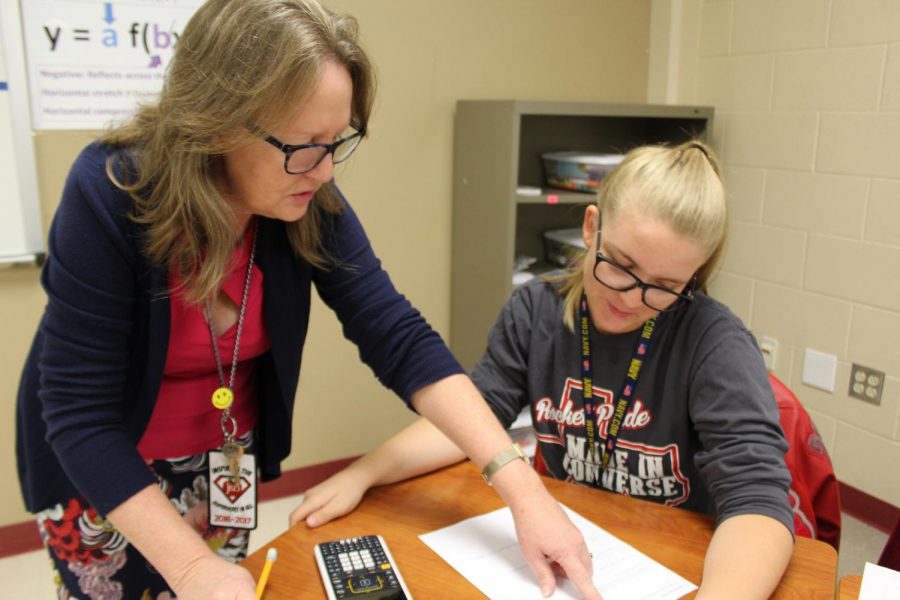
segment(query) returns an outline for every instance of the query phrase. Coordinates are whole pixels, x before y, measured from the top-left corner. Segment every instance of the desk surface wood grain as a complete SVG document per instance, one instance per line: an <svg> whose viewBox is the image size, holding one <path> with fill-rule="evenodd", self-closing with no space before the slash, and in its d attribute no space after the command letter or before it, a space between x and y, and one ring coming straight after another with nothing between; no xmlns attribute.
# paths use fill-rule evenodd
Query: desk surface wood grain
<svg viewBox="0 0 900 600"><path fill-rule="evenodd" d="M275 546L279 557L272 569L264 599L327 598L312 554L315 543L368 534L382 534L413 597L425 599L456 598L483 598L479 591L418 539L419 535L505 506L494 491L484 483L474 464L464 462L422 477L370 490L358 508L349 515L316 529L310 529L303 525L292 528L247 558L243 563L257 579L262 569L267 548ZM706 549L713 532L713 520L707 516L546 478L546 487L557 500L692 582L699 583ZM835 595L837 554L832 547L816 540L797 538L791 563L772 599L796 598L832 600Z"/></svg>
<svg viewBox="0 0 900 600"><path fill-rule="evenodd" d="M862 575L858 574L849 574L841 578L839 582L838 600L857 600L861 589Z"/></svg>

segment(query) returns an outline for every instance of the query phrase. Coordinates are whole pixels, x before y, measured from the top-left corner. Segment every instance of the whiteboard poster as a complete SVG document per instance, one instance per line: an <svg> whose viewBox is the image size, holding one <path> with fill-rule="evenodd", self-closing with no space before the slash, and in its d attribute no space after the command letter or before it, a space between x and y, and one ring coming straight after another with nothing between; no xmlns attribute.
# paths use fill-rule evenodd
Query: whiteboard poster
<svg viewBox="0 0 900 600"><path fill-rule="evenodd" d="M43 255L44 245L34 155L34 149L28 117L28 99L24 56L17 4L10 0L0 0L0 84L0 189L0 266L8 266L16 264L34 264Z"/></svg>
<svg viewBox="0 0 900 600"><path fill-rule="evenodd" d="M111 2L96 0L21 0L22 24L26 53L33 125L34 130L61 129L100 129L131 116L139 102L153 101L161 88L165 71L184 26L204 0L119 0Z"/></svg>

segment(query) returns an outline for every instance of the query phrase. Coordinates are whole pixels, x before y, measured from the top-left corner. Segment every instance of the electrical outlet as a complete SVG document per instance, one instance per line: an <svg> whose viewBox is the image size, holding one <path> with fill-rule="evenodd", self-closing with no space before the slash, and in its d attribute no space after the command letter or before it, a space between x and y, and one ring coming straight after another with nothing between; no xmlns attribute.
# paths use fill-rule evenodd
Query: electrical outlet
<svg viewBox="0 0 900 600"><path fill-rule="evenodd" d="M848 394L852 397L880 406L885 374L880 371L853 363L851 369L850 381Z"/></svg>
<svg viewBox="0 0 900 600"><path fill-rule="evenodd" d="M777 356L778 342L777 340L764 336L758 337L758 345L763 356L766 368L770 371L774 371Z"/></svg>

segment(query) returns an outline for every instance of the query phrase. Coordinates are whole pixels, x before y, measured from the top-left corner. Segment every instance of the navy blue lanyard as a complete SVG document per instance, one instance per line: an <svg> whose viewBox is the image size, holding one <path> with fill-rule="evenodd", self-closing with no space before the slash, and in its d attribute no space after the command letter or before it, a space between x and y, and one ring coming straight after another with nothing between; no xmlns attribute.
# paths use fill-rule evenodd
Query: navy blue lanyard
<svg viewBox="0 0 900 600"><path fill-rule="evenodd" d="M636 342L628 368L607 430L606 443L601 452L600 471L604 471L616 446L621 426L633 396L644 361L648 358L656 322L656 316L644 322L639 338ZM593 458L597 447L597 415L594 409L592 378L592 360L590 344L590 322L586 297L582 293L580 304L581 341L582 359L581 363L582 378L583 407L585 418L585 424L589 442L589 452Z"/></svg>

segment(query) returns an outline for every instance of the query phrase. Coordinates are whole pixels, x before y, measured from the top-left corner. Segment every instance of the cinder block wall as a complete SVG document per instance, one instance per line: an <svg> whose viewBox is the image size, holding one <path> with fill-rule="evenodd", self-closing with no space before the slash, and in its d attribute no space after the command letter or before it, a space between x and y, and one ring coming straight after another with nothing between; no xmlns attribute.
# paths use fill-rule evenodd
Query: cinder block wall
<svg viewBox="0 0 900 600"><path fill-rule="evenodd" d="M900 507L900 478L895 467L900 461L900 339L900 3L877 0L687 0L684 14L681 101L715 105L717 111L714 143L723 156L730 186L731 239L723 270L713 287L714 294L728 303L756 333L779 341L775 373L793 388L814 419L830 452L840 480ZM811 349L838 357L834 394L802 384L805 349ZM886 372L880 407L848 396L851 362Z"/></svg>

